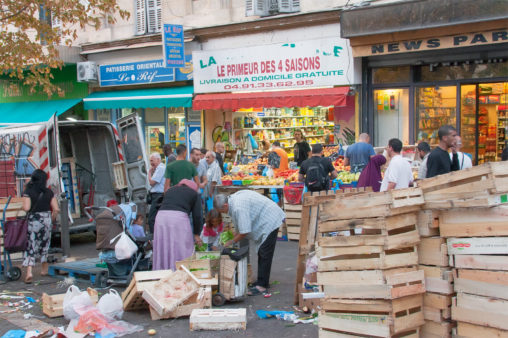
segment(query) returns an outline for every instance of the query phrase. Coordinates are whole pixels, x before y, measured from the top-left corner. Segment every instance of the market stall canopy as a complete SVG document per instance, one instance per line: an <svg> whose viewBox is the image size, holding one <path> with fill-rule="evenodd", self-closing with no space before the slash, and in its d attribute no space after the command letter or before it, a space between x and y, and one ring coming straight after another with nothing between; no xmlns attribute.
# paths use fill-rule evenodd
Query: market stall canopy
<svg viewBox="0 0 508 338"><path fill-rule="evenodd" d="M83 99L65 99L61 100L37 101L6 103L0 103L0 124L21 123L31 123L46 122L55 114L58 116L64 113L69 109L79 103Z"/></svg>
<svg viewBox="0 0 508 338"><path fill-rule="evenodd" d="M101 92L94 92L84 99L84 110L93 109L108 109L131 108L149 108L172 107L192 107L193 86L184 86L182 87L158 88Z"/></svg>
<svg viewBox="0 0 508 338"><path fill-rule="evenodd" d="M346 97L350 87L337 87L335 88L309 89L303 90L239 93L211 94L206 94L196 95L193 102L193 110L214 109L234 110L242 108L257 107L297 107L336 106L346 106Z"/></svg>

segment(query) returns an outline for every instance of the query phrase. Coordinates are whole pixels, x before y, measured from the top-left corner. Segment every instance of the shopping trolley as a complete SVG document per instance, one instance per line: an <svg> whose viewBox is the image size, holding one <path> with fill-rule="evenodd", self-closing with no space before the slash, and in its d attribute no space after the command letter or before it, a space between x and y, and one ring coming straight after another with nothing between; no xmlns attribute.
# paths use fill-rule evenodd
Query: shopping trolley
<svg viewBox="0 0 508 338"><path fill-rule="evenodd" d="M2 280L5 282L9 280L14 281L18 280L21 276L21 270L19 267L13 266L12 261L10 255L11 252L7 250L3 247L3 241L1 249L2 251L2 255L0 255L0 281ZM5 234L6 224L6 218L7 210L12 198L10 195L5 203L3 211L2 218L0 222L3 234Z"/></svg>

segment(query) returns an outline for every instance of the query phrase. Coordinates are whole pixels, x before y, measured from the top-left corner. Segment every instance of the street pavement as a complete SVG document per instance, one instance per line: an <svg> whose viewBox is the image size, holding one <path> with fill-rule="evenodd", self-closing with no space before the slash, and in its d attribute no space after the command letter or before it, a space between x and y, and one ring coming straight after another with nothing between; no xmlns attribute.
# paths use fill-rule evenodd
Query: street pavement
<svg viewBox="0 0 508 338"><path fill-rule="evenodd" d="M269 299L262 296L249 297L240 302L226 304L223 308L247 308L247 331L205 331L193 332L189 331L189 318L172 319L157 321L151 321L149 311L125 312L123 318L126 322L143 326L143 331L128 336L131 337L148 337L147 330L154 329L158 332L154 337L167 337L171 336L192 337L318 337L318 329L316 325L310 324L294 324L290 322L273 319L260 319L255 315L255 310L277 310L294 311L293 304L293 298L296 268L297 250L298 244L294 242L288 242L278 241L276 248L272 269L271 279L272 285L270 289L272 295ZM5 302L0 299L0 337L10 329L42 329L47 325L56 327L67 326L68 322L63 317L54 319L46 317L42 312L41 297L44 291L49 294L65 293L66 289L61 280L51 277L39 277L37 269L34 276L35 284L28 285L23 283L23 277L18 281L0 285L1 292L25 292L29 296L39 301L30 309L23 309L10 314L2 311L15 309L7 306ZM71 236L71 256L77 259L96 257L95 240L91 233ZM254 274L256 270L257 256L251 251L251 258ZM82 283L76 284L83 289L90 285ZM96 289L102 294L108 291L107 289ZM116 288L120 293L124 288Z"/></svg>

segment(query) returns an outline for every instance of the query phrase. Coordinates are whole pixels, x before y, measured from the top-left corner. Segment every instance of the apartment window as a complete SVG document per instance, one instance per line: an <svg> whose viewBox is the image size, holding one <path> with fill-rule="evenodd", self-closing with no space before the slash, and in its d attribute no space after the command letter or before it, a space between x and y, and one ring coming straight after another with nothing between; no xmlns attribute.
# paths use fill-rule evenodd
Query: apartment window
<svg viewBox="0 0 508 338"><path fill-rule="evenodd" d="M264 16L275 15L281 13L291 13L300 11L300 0L245 0L246 16Z"/></svg>
<svg viewBox="0 0 508 338"><path fill-rule="evenodd" d="M162 31L162 15L161 0L135 0L136 16L135 14L136 28L136 35L142 35L148 33L157 33Z"/></svg>

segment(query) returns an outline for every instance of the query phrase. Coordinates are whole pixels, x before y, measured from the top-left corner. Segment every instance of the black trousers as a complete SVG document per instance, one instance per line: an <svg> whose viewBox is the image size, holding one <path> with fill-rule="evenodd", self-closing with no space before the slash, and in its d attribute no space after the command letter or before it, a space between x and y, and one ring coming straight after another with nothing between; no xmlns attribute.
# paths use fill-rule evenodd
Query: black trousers
<svg viewBox="0 0 508 338"><path fill-rule="evenodd" d="M150 193L152 202L151 203L148 215L148 223L151 235L152 234L154 233L154 227L157 211L156 206L157 208L157 201L162 195L163 197L163 193Z"/></svg>
<svg viewBox="0 0 508 338"><path fill-rule="evenodd" d="M269 285L270 275L274 252L277 240L277 236L279 229L279 227L269 234L265 241L261 245L258 252L258 277L255 285L263 287L268 289Z"/></svg>

